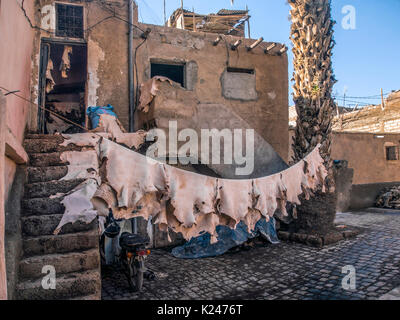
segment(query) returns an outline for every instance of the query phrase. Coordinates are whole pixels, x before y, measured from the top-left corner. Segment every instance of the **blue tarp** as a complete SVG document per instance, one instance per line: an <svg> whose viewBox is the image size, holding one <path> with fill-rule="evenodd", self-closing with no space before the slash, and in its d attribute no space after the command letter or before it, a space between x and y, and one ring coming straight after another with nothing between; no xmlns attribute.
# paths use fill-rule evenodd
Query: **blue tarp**
<svg viewBox="0 0 400 320"><path fill-rule="evenodd" d="M268 223L264 217L256 225L255 230L250 233L248 233L246 225L242 222L238 225L236 229L234 230L226 226L218 226L216 230L218 234L218 242L214 244L210 244L211 236L208 232L191 240L184 245L173 249L172 253L176 258L187 259L195 259L219 256L225 253L229 250L242 244L251 239L261 236L273 244L278 244L279 242L276 232L275 219L272 217Z"/></svg>
<svg viewBox="0 0 400 320"><path fill-rule="evenodd" d="M101 106L89 107L87 110L87 114L90 120L91 120L92 128L93 129L97 128L99 125L100 115L103 114L108 114L113 116L117 119L117 115L113 112L114 110L113 106L109 104L106 106Z"/></svg>

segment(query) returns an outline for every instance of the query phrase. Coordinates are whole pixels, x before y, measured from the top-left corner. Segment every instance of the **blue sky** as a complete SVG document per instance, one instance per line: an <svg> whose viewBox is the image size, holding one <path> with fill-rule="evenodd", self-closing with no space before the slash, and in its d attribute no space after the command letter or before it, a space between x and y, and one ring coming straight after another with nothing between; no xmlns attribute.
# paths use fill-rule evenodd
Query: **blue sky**
<svg viewBox="0 0 400 320"><path fill-rule="evenodd" d="M334 94L342 97L345 91L348 99L346 105L354 105L358 103L360 107L369 103L380 103L378 96L382 87L385 93L400 89L400 38L399 34L400 26L400 0L332 0L332 11L333 19L337 21L335 28L335 37L336 45L334 49L333 64L335 74L338 81L334 89ZM290 29L289 12L290 8L285 0L235 0L235 5L231 7L230 0L184 0L184 8L205 14L218 11L222 8L244 9L248 5L251 16L251 28L252 38L264 37L265 41L274 41L292 45L289 39ZM146 23L157 24L163 24L163 0L136 0L139 6L139 20ZM342 13L342 8L347 5L352 5L356 11L356 30L346 30L342 28L342 20L347 15ZM167 8L167 18L176 8L180 7L180 0L166 0ZM292 63L293 56L289 51L289 82L292 77L293 70ZM344 101L338 101L341 106ZM374 98L364 98L374 96Z"/></svg>

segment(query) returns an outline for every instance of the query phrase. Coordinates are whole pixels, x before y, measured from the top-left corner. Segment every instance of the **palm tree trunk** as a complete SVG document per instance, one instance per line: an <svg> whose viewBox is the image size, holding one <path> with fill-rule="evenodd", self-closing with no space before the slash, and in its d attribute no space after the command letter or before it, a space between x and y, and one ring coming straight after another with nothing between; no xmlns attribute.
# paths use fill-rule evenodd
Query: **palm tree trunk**
<svg viewBox="0 0 400 320"><path fill-rule="evenodd" d="M335 106L331 95L333 86L336 81L332 69L332 50L335 43L333 39L333 27L335 23L331 17L331 0L289 0L292 24L291 31L291 39L293 43L294 63L294 100L298 116L296 129L292 146L294 153L293 162L300 161L319 144L321 144L320 152L329 174L326 183L329 193L316 192L315 197L309 201L303 201L302 206L298 208L298 219L294 225L303 232L312 233L326 233L333 225L336 211L332 160L330 156L332 139L332 122L334 115Z"/></svg>

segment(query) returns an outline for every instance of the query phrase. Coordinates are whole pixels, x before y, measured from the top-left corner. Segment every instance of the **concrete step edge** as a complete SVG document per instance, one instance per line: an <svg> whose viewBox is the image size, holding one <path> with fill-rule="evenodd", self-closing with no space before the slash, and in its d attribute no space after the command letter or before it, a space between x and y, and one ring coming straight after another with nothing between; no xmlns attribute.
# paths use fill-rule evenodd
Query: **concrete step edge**
<svg viewBox="0 0 400 320"><path fill-rule="evenodd" d="M43 182L39 182L27 184L25 184L24 200L30 199L41 198L47 198L61 193L61 194L69 192L85 181L85 179L74 179L72 180L55 180Z"/></svg>
<svg viewBox="0 0 400 320"><path fill-rule="evenodd" d="M23 237L28 237L52 235L60 222L62 218L63 214L57 214L53 215L45 215L37 216L21 217L21 224ZM79 221L73 223L69 223L63 226L61 230L60 234L68 234L80 232L87 231L94 229L97 225L97 219L95 219L89 224Z"/></svg>
<svg viewBox="0 0 400 320"><path fill-rule="evenodd" d="M50 199L49 197L41 197L37 198L23 199L21 204L22 208L21 217L39 216L44 215L63 214L65 211L65 207L61 203L62 197Z"/></svg>
<svg viewBox="0 0 400 320"><path fill-rule="evenodd" d="M37 240L42 239L44 240L52 238L68 238L75 235L82 235L93 236L97 235L97 231L95 230L91 230L87 231L83 231L74 233L67 234L51 235L33 236L26 236L22 239L25 240Z"/></svg>
<svg viewBox="0 0 400 320"><path fill-rule="evenodd" d="M75 297L92 295L97 293L101 288L101 281L100 268L94 269L83 272L79 272L64 274L56 278L56 290L45 290L42 286L42 279L33 280L26 280L17 284L17 298L20 300L67 300Z"/></svg>
<svg viewBox="0 0 400 320"><path fill-rule="evenodd" d="M66 165L62 165L60 166L35 167L27 167L27 176L28 174L27 182L28 186L30 184L36 183L47 182L58 181L63 178L68 174L68 166Z"/></svg>
<svg viewBox="0 0 400 320"><path fill-rule="evenodd" d="M49 259L57 257L63 258L61 257L68 257L75 254L87 254L89 255L94 253L98 253L98 249L94 248L90 249L73 251L62 253L47 254L30 256L31 257L25 257L21 259L20 263L24 262L34 263L37 259L39 263L41 261L39 260Z"/></svg>
<svg viewBox="0 0 400 320"><path fill-rule="evenodd" d="M57 277L58 276L71 273L82 272L89 270L97 269L100 265L100 254L98 248L77 252L59 253L43 255L39 255L22 259L19 264L19 278L28 280L29 279L33 280L45 277L42 271L45 266L53 266L55 269Z"/></svg>
<svg viewBox="0 0 400 320"><path fill-rule="evenodd" d="M92 249L99 249L99 239L98 228L91 229L93 230L79 232L56 235L32 236L24 237L22 241L23 251L23 258L35 257L36 256L67 253L74 252L80 252Z"/></svg>

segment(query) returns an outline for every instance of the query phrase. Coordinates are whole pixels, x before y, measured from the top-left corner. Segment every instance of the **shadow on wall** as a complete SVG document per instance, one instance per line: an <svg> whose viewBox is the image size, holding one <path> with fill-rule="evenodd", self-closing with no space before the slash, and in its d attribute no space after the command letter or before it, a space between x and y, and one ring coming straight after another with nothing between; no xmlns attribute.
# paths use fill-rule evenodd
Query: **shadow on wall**
<svg viewBox="0 0 400 320"><path fill-rule="evenodd" d="M22 166L18 166L13 184L9 194L5 209L5 249L7 277L7 281L8 299L15 299L15 294L16 286L18 282L18 278L19 266L22 254L22 245L20 215L21 217L21 200L23 197L24 188L26 173L26 169Z"/></svg>
<svg viewBox="0 0 400 320"><path fill-rule="evenodd" d="M353 185L354 169L348 167L348 163L345 159L341 161L334 161L335 176L337 199L337 212L347 212L353 210L359 210L374 207L378 196L382 191L384 189L389 187L400 186L400 182L377 183L369 184L359 184Z"/></svg>
<svg viewBox="0 0 400 320"><path fill-rule="evenodd" d="M375 205L375 202L378 196L383 189L392 187L396 186L400 186L400 182L393 182L389 183L381 183L358 185L353 185L350 197L350 205L349 210L358 210L376 206Z"/></svg>
<svg viewBox="0 0 400 320"><path fill-rule="evenodd" d="M216 129L220 132L225 129L233 130L242 128L244 136L246 130L253 129L246 120L229 107L221 103L213 104L201 103L198 98L195 92L186 90L177 84L166 81L162 82L156 81L155 85L157 86L156 95L150 104L148 109L144 109L137 111L135 118L137 122L135 127L147 130L154 127L164 130L168 139L170 126L170 121L177 121L178 132L188 128L195 130L199 138L201 135L201 130L205 129L209 130ZM268 176L284 170L289 167L274 149L258 132L254 131L254 154L251 160L254 161L254 169L252 173L248 175L238 176L236 169L243 166L235 164L209 164L210 169L220 176L227 179L253 179ZM223 143L221 146L221 159L223 159L224 149ZM244 148L248 141L243 141ZM178 145L178 150L181 146L182 145Z"/></svg>

